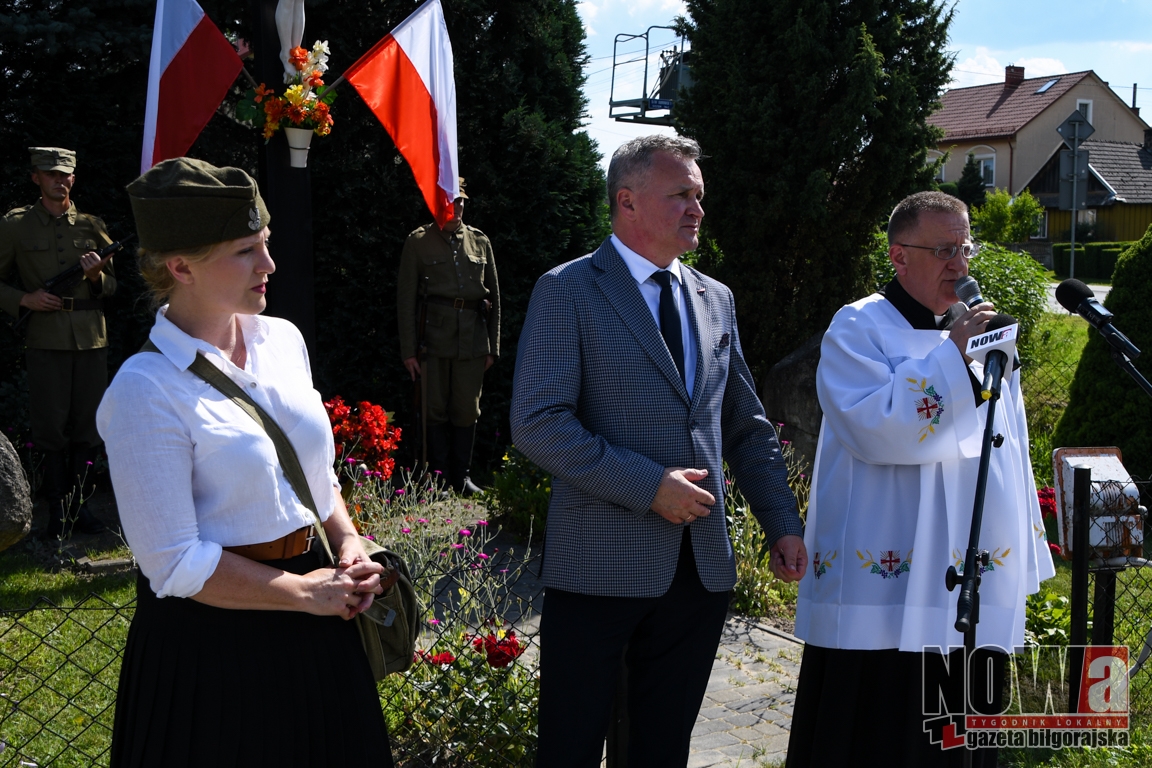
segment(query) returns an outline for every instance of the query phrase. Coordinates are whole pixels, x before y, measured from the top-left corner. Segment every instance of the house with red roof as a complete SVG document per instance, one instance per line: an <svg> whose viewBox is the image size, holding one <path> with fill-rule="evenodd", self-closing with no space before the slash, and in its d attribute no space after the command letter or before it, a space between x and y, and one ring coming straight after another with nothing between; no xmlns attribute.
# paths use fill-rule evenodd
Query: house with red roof
<svg viewBox="0 0 1152 768"><path fill-rule="evenodd" d="M1064 143L1055 129L1078 108L1095 129L1092 140L1144 145L1144 131L1150 127L1139 116L1138 110L1125 104L1092 70L1027 79L1023 67L1008 65L1003 83L948 90L942 98L942 107L928 120L946 133L935 151L928 152L931 158L948 157L937 180L957 182L970 153L980 165L987 187L1006 188L1013 196L1023 190Z"/></svg>

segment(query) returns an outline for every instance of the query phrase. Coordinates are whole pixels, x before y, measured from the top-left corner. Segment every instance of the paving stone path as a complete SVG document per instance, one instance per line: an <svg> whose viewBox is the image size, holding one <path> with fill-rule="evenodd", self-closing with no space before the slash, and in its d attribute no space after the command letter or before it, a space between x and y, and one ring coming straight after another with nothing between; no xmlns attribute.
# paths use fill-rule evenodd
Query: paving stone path
<svg viewBox="0 0 1152 768"><path fill-rule="evenodd" d="M792 636L737 616L729 616L714 663L707 691L692 736L689 768L754 768L782 765L785 758L803 644Z"/></svg>

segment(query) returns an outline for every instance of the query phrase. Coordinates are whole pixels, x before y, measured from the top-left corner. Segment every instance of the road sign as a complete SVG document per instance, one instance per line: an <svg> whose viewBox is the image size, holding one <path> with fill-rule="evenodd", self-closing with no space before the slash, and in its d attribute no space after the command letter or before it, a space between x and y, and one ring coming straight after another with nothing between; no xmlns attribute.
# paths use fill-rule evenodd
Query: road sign
<svg viewBox="0 0 1152 768"><path fill-rule="evenodd" d="M1074 153L1070 150L1061 150L1059 160L1060 164L1059 179L1059 210L1073 210L1073 190L1075 186L1076 210L1086 210L1086 203L1088 187L1089 161L1089 150L1081 149ZM1075 169L1072 167L1075 161Z"/></svg>
<svg viewBox="0 0 1152 768"><path fill-rule="evenodd" d="M1056 129L1064 139L1066 144L1072 149L1076 149L1078 144L1093 134L1095 130L1085 117L1079 110L1076 110Z"/></svg>

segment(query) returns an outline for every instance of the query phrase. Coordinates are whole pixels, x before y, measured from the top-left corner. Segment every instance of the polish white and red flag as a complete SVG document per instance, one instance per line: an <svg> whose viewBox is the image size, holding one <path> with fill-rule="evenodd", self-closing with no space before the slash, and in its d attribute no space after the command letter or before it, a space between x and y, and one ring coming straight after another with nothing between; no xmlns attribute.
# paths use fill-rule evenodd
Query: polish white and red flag
<svg viewBox="0 0 1152 768"><path fill-rule="evenodd" d="M453 55L440 0L428 0L356 62L343 76L357 91L383 125L410 166L427 205L439 225L443 226L453 216L453 202L459 194L456 126L456 96L453 69Z"/></svg>
<svg viewBox="0 0 1152 768"><path fill-rule="evenodd" d="M234 48L194 0L157 0L149 73L141 166L142 173L164 160L184 155L210 120L242 68L242 63Z"/></svg>

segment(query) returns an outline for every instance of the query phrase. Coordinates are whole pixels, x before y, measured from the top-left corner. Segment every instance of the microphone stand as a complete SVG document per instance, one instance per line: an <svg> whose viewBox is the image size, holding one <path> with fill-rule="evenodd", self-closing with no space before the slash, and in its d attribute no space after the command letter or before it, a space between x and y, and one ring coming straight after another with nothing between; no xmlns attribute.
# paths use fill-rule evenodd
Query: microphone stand
<svg viewBox="0 0 1152 768"><path fill-rule="evenodd" d="M954 628L964 634L964 656L966 681L969 659L976 648L976 626L979 621L979 587L981 581L979 567L987 565L990 560L988 550L980 550L979 543L990 461L991 449L1003 444L1003 435L993 435L993 429L996 405L1000 397L1000 378L991 385L976 487L968 547L965 554L963 573L959 575L953 565L948 567L945 580L947 589L951 592L959 585L960 589L957 604L957 617ZM971 768L973 757L972 750L965 748L963 764L965 768ZM964 690L965 715L968 714L969 691Z"/></svg>
<svg viewBox="0 0 1152 768"><path fill-rule="evenodd" d="M1129 358L1125 353L1113 346L1109 344L1109 350L1113 360L1135 380L1145 393L1152 397L1152 385L1134 366Z"/></svg>

